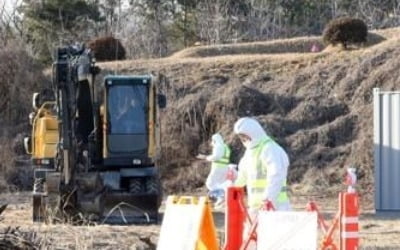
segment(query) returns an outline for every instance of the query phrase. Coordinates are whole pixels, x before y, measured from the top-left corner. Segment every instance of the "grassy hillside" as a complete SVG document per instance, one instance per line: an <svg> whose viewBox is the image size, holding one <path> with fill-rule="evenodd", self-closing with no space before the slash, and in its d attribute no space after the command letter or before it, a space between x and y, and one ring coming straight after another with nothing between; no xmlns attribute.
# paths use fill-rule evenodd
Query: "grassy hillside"
<svg viewBox="0 0 400 250"><path fill-rule="evenodd" d="M300 48L305 41L317 41L321 38L303 38L268 42L254 44L262 49L249 52L251 44L223 45L223 52L211 57L211 51L218 51L219 46L190 48L169 58L153 60L123 61L102 64L102 68L122 73L151 73L162 76L161 88L168 96L168 107L162 114L164 157L166 186L170 191L184 190L202 186L207 170L207 164L194 161L194 157L198 151L208 151L208 141L213 132L220 131L234 148L237 160L244 150L232 132L234 122L241 116L253 116L260 120L267 129L289 152L291 161L290 180L294 188L306 192L337 190L345 172L345 167L356 166L365 191L371 191L373 182L372 107L372 88L379 87L389 91L398 88L400 79L398 55L400 54L398 28L371 32L366 47L345 51L329 47L318 53L292 53L294 48ZM272 52L281 45L290 51L279 49L279 53Z"/></svg>

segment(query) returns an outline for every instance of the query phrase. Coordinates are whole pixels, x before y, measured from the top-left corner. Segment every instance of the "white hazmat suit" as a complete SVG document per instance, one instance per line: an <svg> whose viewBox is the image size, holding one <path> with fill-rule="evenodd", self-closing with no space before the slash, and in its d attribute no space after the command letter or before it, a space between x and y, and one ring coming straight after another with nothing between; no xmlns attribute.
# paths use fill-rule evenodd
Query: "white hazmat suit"
<svg viewBox="0 0 400 250"><path fill-rule="evenodd" d="M218 132L212 136L211 144L213 148L212 153L206 157L206 160L212 162L211 169L206 181L206 186L209 191L214 191L219 189L223 189L222 184L226 181L227 177L230 151L228 147L224 142L222 137Z"/></svg>
<svg viewBox="0 0 400 250"><path fill-rule="evenodd" d="M258 202L249 205L250 210L258 210L263 203L268 200L272 202L276 210L290 210L290 203L286 191L286 181L289 164L288 156L284 149L271 139L260 125L255 119L245 117L238 120L234 126L234 133L248 136L250 140L243 143L246 148L245 152L239 163L239 168L238 177L235 182L235 186L247 186L247 193L250 199L253 192L251 188L256 181L263 183L259 191ZM257 180L260 171L266 171L266 174L260 175L267 180ZM259 164L261 167L255 167L255 164ZM258 155L255 151L259 151Z"/></svg>

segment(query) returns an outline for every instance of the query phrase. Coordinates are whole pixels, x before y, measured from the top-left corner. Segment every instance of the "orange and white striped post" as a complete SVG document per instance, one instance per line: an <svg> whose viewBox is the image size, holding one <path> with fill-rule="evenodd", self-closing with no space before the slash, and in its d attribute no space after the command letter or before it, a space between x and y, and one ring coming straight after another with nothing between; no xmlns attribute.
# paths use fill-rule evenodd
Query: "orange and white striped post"
<svg viewBox="0 0 400 250"><path fill-rule="evenodd" d="M339 195L339 207L340 215L339 219L340 245L340 250L357 250L359 245L359 219L358 221L359 213L359 203L358 196L354 188L356 181L355 169L349 168L348 173L346 180L346 184L349 186L347 192L341 192Z"/></svg>

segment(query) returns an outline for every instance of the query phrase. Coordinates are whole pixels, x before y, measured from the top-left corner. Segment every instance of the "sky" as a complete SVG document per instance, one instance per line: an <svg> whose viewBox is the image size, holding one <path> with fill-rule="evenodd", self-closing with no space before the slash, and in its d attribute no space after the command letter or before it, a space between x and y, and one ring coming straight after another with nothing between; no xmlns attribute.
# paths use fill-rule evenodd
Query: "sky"
<svg viewBox="0 0 400 250"><path fill-rule="evenodd" d="M0 14L3 15L4 15L2 11L4 7L5 12L9 14L12 12L15 7L15 5L21 2L21 0L0 0ZM2 16L0 18L3 19L6 17Z"/></svg>
<svg viewBox="0 0 400 250"><path fill-rule="evenodd" d="M17 6L18 7L23 1L24 0L0 0L0 21L5 21L3 22L8 23L13 19L9 19L14 15L11 14L17 14L13 12Z"/></svg>
<svg viewBox="0 0 400 250"><path fill-rule="evenodd" d="M2 0L0 1L0 5L2 8L4 3L6 8L9 12L12 8L14 4L15 6L15 3L21 2L18 0Z"/></svg>

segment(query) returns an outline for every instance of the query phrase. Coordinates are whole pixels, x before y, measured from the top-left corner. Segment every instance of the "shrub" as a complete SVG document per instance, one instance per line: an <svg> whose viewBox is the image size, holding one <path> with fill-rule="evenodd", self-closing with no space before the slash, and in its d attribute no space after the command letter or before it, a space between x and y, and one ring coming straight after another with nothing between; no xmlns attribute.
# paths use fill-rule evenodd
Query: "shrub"
<svg viewBox="0 0 400 250"><path fill-rule="evenodd" d="M125 59L126 52L124 48L119 40L114 38L115 37L107 36L109 37L104 37L95 39L91 41L88 43L88 47L94 52L95 57L97 61L107 61L120 60Z"/></svg>
<svg viewBox="0 0 400 250"><path fill-rule="evenodd" d="M43 73L43 67L31 54L29 50L19 41L16 40L11 42L6 46L0 48L0 94L1 92L0 104L0 192L4 191L21 190L31 190L32 186L33 174L29 158L25 153L23 146L23 134L17 135L22 132L30 133L29 122L28 116L32 109L32 93L43 87L50 86L50 82Z"/></svg>
<svg viewBox="0 0 400 250"><path fill-rule="evenodd" d="M362 20L346 17L334 19L327 24L323 32L323 39L324 43L334 45L338 44L342 44L346 49L349 44L360 44L366 42L368 31L366 24Z"/></svg>
<svg viewBox="0 0 400 250"><path fill-rule="evenodd" d="M43 65L39 64L22 45L17 43L0 48L0 91L1 95L0 102L0 123L3 125L0 134L7 134L11 137L15 135L15 132L22 132L17 128L29 124L28 116L32 109L32 93L38 90L39 86L45 87L50 84L43 74ZM5 132L5 128L4 125L7 125L12 131Z"/></svg>

